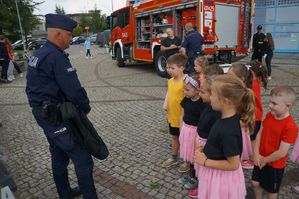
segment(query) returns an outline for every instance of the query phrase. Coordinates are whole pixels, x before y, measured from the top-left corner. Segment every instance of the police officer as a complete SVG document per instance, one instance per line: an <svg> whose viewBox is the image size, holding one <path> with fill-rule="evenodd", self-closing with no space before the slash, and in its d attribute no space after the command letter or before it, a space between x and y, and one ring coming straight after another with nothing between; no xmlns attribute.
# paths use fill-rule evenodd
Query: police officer
<svg viewBox="0 0 299 199"><path fill-rule="evenodd" d="M262 62L262 57L264 56L265 52L265 46L264 42L265 38L265 34L262 31L262 27L263 26L259 25L257 27L257 33L254 34L253 39L253 49L252 60L256 60L256 59L260 62Z"/></svg>
<svg viewBox="0 0 299 199"><path fill-rule="evenodd" d="M93 178L93 161L91 156L81 144L77 142L73 135L69 125L59 119L59 113L57 105L65 101L70 101L85 112L87 114L91 110L86 92L79 82L76 71L72 66L64 49L68 49L72 36L72 32L77 23L73 20L65 16L53 14L46 14L46 24L48 36L48 40L44 46L35 52L35 53L30 59L28 66L26 91L29 103L32 108L32 112L37 122L44 132L49 143L52 163L52 171L58 194L60 199L70 199L78 196L82 193L84 199L98 199ZM67 168L70 158L74 164L75 170L78 180L79 188L70 188Z"/></svg>
<svg viewBox="0 0 299 199"><path fill-rule="evenodd" d="M203 39L200 33L199 33L193 29L193 25L192 23L188 23L185 25L186 35L186 36L182 45L180 52L183 54L188 56L188 60L185 72L188 74L195 72L194 66L194 62L195 58L201 54L201 51L203 43Z"/></svg>

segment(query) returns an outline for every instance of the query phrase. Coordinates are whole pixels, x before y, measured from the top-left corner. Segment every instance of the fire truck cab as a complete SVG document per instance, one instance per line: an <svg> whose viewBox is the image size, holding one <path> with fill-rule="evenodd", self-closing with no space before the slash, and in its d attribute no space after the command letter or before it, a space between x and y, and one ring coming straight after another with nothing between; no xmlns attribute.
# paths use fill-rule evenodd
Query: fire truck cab
<svg viewBox="0 0 299 199"><path fill-rule="evenodd" d="M163 51L160 52L161 40L166 37L166 28L172 28L176 36L183 39L185 35L184 27L186 23L191 22L196 30L203 36L204 40L203 50L204 54L213 58L214 62L221 60L226 63L230 63L233 55L240 53L247 53L249 48L250 32L251 27L250 23L251 13L251 0L149 0L144 2L136 3L118 10L111 14L111 36L112 58L116 60L119 67L123 67L128 62L142 61L154 63L157 73L161 76L166 76L166 59Z"/></svg>

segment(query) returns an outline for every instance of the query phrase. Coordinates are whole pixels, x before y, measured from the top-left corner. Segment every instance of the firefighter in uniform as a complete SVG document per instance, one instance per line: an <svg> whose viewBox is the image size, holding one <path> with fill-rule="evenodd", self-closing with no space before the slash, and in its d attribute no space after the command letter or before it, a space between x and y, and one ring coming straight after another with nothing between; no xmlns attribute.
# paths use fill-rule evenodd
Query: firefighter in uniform
<svg viewBox="0 0 299 199"><path fill-rule="evenodd" d="M254 34L253 39L253 53L251 58L252 60L256 60L256 59L260 62L262 62L262 57L264 56L265 52L265 45L264 41L265 39L265 35L262 31L262 27L263 26L259 25L257 27L257 33Z"/></svg>
<svg viewBox="0 0 299 199"><path fill-rule="evenodd" d="M76 71L72 66L68 58L68 54L63 51L69 47L73 29L77 24L75 21L65 16L53 14L46 14L46 24L48 36L48 40L44 46L35 52L35 53L30 59L28 66L26 92L30 106L32 107L32 112L38 124L43 130L49 143L51 156L53 177L55 182L57 191L60 199L69 199L74 198L82 194L84 199L98 199L93 178L93 161L91 156L81 144L75 139L69 126L59 118L59 110L58 105L65 101L70 101L85 112L86 114L91 110L86 92L79 82ZM67 167L70 159L72 160L78 180L79 188L71 188L70 186Z"/></svg>
<svg viewBox="0 0 299 199"><path fill-rule="evenodd" d="M201 54L202 47L203 43L203 39L200 33L199 33L193 29L193 25L192 23L188 23L185 25L185 29L187 33L181 48L180 52L183 54L188 56L188 60L185 71L187 74L194 73L195 71L194 66L194 62L195 58Z"/></svg>

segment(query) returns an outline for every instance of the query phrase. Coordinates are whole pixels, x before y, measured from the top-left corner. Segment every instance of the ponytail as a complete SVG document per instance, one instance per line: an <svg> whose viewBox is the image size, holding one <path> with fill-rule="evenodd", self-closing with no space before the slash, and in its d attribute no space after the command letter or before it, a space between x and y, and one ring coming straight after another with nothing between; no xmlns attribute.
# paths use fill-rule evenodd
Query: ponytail
<svg viewBox="0 0 299 199"><path fill-rule="evenodd" d="M245 86L244 82L242 82L240 78L239 78L234 75L218 75L212 84L212 90L215 91L218 96L226 98L230 100L235 107L237 112L241 115L241 120L245 127L246 128L251 132L253 132L255 124L255 99L253 91Z"/></svg>
<svg viewBox="0 0 299 199"><path fill-rule="evenodd" d="M241 102L237 108L237 109L241 116L241 120L245 127L246 129L247 127L249 131L252 132L254 131L255 121L255 110L256 106L255 103L255 99L254 94L252 90L247 88L244 88L244 92Z"/></svg>
<svg viewBox="0 0 299 199"><path fill-rule="evenodd" d="M251 72L250 67L242 63L234 63L230 68L230 70L232 70L236 76L240 78L246 85L247 88L252 88L253 82L253 74Z"/></svg>
<svg viewBox="0 0 299 199"><path fill-rule="evenodd" d="M262 83L263 87L265 90L267 89L268 79L267 67L266 67L265 63L262 63L256 60L254 60L252 61L247 64L246 65L250 66L250 70L255 73L256 78L260 80Z"/></svg>

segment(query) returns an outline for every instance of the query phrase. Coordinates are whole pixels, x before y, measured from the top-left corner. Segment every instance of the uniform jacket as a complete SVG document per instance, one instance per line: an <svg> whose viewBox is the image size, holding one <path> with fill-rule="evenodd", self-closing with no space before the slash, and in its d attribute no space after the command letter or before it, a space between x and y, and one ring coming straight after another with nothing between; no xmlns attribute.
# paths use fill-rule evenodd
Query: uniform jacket
<svg viewBox="0 0 299 199"><path fill-rule="evenodd" d="M48 41L43 47L36 51L34 55L31 56L28 64L27 77L26 94L27 94L29 103L31 107L37 107L41 106L45 103L56 103L58 104L67 101L71 102L75 105L79 107L87 114L90 110L89 100L85 89L81 85L76 73L76 71L72 66L68 58L68 56L64 51L54 44L52 42Z"/></svg>
<svg viewBox="0 0 299 199"><path fill-rule="evenodd" d="M182 47L186 49L188 58L189 57L194 57L198 56L201 52L202 47L203 43L203 39L200 33L199 33L194 30L191 31L186 34L186 36L184 42L183 41Z"/></svg>
<svg viewBox="0 0 299 199"><path fill-rule="evenodd" d="M101 160L106 159L109 154L109 152L105 144L91 123L86 115L86 114L69 102L68 102L61 104L60 108L61 112L62 120L66 122L71 128L74 135L77 141L79 141L86 149L90 154L97 158Z"/></svg>

